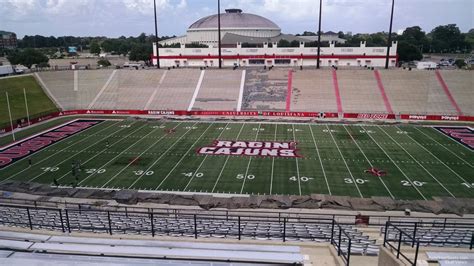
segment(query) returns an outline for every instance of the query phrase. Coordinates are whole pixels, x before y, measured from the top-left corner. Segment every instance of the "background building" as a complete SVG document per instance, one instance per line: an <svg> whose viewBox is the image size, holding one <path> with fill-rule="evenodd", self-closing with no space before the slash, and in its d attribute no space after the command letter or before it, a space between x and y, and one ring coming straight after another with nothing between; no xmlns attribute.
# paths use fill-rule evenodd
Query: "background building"
<svg viewBox="0 0 474 266"><path fill-rule="evenodd" d="M253 14L243 13L241 9L226 9L226 13L221 14L221 33L223 66L290 66L295 67L316 65L317 53L317 48L315 44L318 36L299 36L282 33L280 27L269 19ZM160 65L167 67L185 67L189 66L196 67L211 67L219 65L218 56L218 15L214 14L200 19L191 25L185 35L161 41L160 45L165 46L160 49ZM345 43L344 39L339 38L337 33L328 32L321 37L322 44L320 62L322 66L377 67L384 66L387 51L385 47L366 47L366 42L361 42L359 47L336 47L336 43ZM397 59L397 43L393 42L391 51L389 66L396 67ZM156 44L154 44L153 64L157 64L157 52ZM203 44L209 47L199 47L194 44Z"/></svg>
<svg viewBox="0 0 474 266"><path fill-rule="evenodd" d="M13 49L17 48L17 39L16 34L12 32L2 31L0 29L0 49Z"/></svg>

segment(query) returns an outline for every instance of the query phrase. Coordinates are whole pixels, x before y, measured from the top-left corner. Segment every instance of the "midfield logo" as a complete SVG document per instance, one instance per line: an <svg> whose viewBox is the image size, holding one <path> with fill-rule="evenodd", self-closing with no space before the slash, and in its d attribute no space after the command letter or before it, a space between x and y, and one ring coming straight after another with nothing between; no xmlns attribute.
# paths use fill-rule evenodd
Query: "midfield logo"
<svg viewBox="0 0 474 266"><path fill-rule="evenodd" d="M242 141L229 141L215 140L212 146L202 147L197 150L197 153L203 155L212 155L235 156L252 156L271 157L275 157L296 158L300 157L297 153L296 142L262 142L256 141L252 142Z"/></svg>

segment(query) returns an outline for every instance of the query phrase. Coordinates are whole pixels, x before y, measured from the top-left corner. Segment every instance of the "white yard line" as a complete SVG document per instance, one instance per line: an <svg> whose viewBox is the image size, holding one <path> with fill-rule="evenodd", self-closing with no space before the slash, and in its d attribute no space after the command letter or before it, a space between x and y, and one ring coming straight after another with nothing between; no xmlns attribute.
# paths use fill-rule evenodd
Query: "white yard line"
<svg viewBox="0 0 474 266"><path fill-rule="evenodd" d="M299 194L301 197L302 193L301 188L300 173L299 168L298 158L295 158L296 163L297 175L298 184L299 190ZM295 140L293 140L296 145L296 140L295 129L294 124L292 124L293 138Z"/></svg>
<svg viewBox="0 0 474 266"><path fill-rule="evenodd" d="M382 146L380 146L378 142L369 134L368 135L372 140L384 153L397 168L411 185L421 196L424 200L428 200L427 199L421 192L418 188L406 174L390 156L385 150ZM363 126L359 126L365 131L366 131L364 127Z"/></svg>
<svg viewBox="0 0 474 266"><path fill-rule="evenodd" d="M442 187L454 198L456 198L453 193L450 192L445 186L420 163L398 142L390 135L384 130L381 127L377 126L380 130L381 130L395 143L401 148L405 151L405 153L409 155L415 162L431 176L438 184Z"/></svg>
<svg viewBox="0 0 474 266"><path fill-rule="evenodd" d="M464 182L467 183L468 183L467 181L456 172L450 167L447 165L440 159L436 156L430 151L425 147L422 145L408 134L405 135L408 137L422 148L427 152L433 157L437 159L441 164L447 168L460 179ZM397 126L395 127L400 130L402 130Z"/></svg>
<svg viewBox="0 0 474 266"><path fill-rule="evenodd" d="M95 136L99 133L117 124L119 122L117 122L103 129L102 129L95 133L84 138L77 142L75 142L69 145L63 149L60 149L59 152L65 151L67 149L88 139L91 137ZM29 168L25 168L22 170L17 172L6 179L1 181L0 184L22 173L32 168L27 167ZM58 153L54 153L36 162L31 166L36 166L54 156ZM55 145L56 145L62 142L63 141L59 141L55 143L45 148L45 149L49 149ZM80 134L90 129L91 129L95 127L91 127L77 134ZM30 156L28 156L24 158L18 161L18 162L25 159L29 157ZM64 124L54 128L56 128L66 125ZM55 129L50 129L47 131L53 130ZM45 132L37 134L42 134ZM4 168L5 170L8 166ZM70 123L65 123L68 124Z"/></svg>
<svg viewBox="0 0 474 266"><path fill-rule="evenodd" d="M172 173L177 167L186 157L186 156L193 148L210 128L215 124L213 123L211 123L201 135L196 140L189 148L175 165L169 172L165 177L155 189L156 190L158 190L161 186L169 177Z"/></svg>
<svg viewBox="0 0 474 266"><path fill-rule="evenodd" d="M102 169L114 160L119 157L136 144L140 142L144 138L139 138L134 142L126 148L124 149L117 155L96 169ZM144 125L139 127L135 130L128 134L124 137L118 140L109 146L111 147L116 144L127 138L131 135L140 130L148 124L144 124ZM99 153L90 158L84 162L84 164L90 161L104 152L109 149L105 148L107 149L104 149ZM90 177L94 176L97 172L93 172L95 173L90 174L85 178L78 183L77 185L79 185L90 178ZM145 137L155 131L153 130L143 137ZM63 178L68 174L64 174L60 179L57 180L59 180Z"/></svg>
<svg viewBox="0 0 474 266"><path fill-rule="evenodd" d="M439 142L427 134L425 133L417 127L415 126L414 128L430 139L435 142L442 147L455 156L462 161L468 165L472 168L474 168L474 166L461 157L459 156L454 152L449 149L444 145ZM459 144L458 142L440 132L436 129L430 128L433 130L439 133L443 136L453 141L458 144ZM462 146L465 148L466 148L465 146L460 144Z"/></svg>
<svg viewBox="0 0 474 266"><path fill-rule="evenodd" d="M275 159L276 158L272 157L272 164L271 175L270 190L269 195L272 195L273 184L274 172L274 165ZM275 127L274 138L274 142L276 142L277 130L278 126L276 123Z"/></svg>
<svg viewBox="0 0 474 266"><path fill-rule="evenodd" d="M168 152L170 150L178 143L179 143L182 138L193 129L192 128L198 123L196 122L170 146L148 167L143 173L143 174L138 177L128 188L129 189L130 189L151 169L155 166L157 162L161 160Z"/></svg>
<svg viewBox="0 0 474 266"><path fill-rule="evenodd" d="M329 128L327 124L326 127L332 139L335 144L338 151L346 167L357 190L361 198L363 198L363 196L352 173L339 147L339 146L336 141L332 133L330 128Z"/></svg>
<svg viewBox="0 0 474 266"><path fill-rule="evenodd" d="M253 156L250 156L248 164L246 168L246 171L244 176L240 193L241 195L243 192L243 191L247 178L248 173L251 163ZM259 132L260 132L261 124L259 124L257 131L257 133L254 141L257 141Z"/></svg>
<svg viewBox="0 0 474 266"><path fill-rule="evenodd" d="M237 103L237 111L241 111L242 105L243 95L245 83L246 74L246 70L243 70L242 73L240 86L238 102Z"/></svg>
<svg viewBox="0 0 474 266"><path fill-rule="evenodd" d="M231 156L227 156L227 157L223 165L216 181L211 192L212 193L214 192L217 185L221 177L226 166L228 161ZM235 138L236 142L238 140L241 133L245 125L245 123L242 123L242 126L239 132L238 133L237 137Z"/></svg>
<svg viewBox="0 0 474 266"><path fill-rule="evenodd" d="M54 102L59 108L60 110L64 110L64 108L55 96L53 95L48 87L44 82L37 72L35 72L34 75L37 79L48 95Z"/></svg>
<svg viewBox="0 0 474 266"><path fill-rule="evenodd" d="M74 89L73 89L76 93L78 90L78 71L76 70L73 71L74 75Z"/></svg>
<svg viewBox="0 0 474 266"><path fill-rule="evenodd" d="M107 185L124 171L131 165L135 162L133 160L130 162L118 172L115 175L108 179L108 181L100 187L103 188L107 186L105 185ZM138 158L142 156L149 150L155 146L157 144L168 135L165 132L162 136L156 140L156 141L137 156L136 158ZM180 125L183 123L181 122L172 129L175 129Z"/></svg>
<svg viewBox="0 0 474 266"><path fill-rule="evenodd" d="M346 126L344 124L343 126L344 128L351 138L353 142L354 142L365 158L368 163L369 163L370 167L374 168L374 166L359 145L352 135L348 130ZM396 199L395 198L390 190L380 176L378 176L379 181L381 182L389 194L392 199ZM364 130L365 131L368 136L369 134L368 132Z"/></svg>
<svg viewBox="0 0 474 266"><path fill-rule="evenodd" d="M149 110L149 108L151 104L156 96L156 93L157 95L159 89L160 89L163 82L168 72L166 69L159 81L157 86L152 94L148 100L144 108L144 110Z"/></svg>
<svg viewBox="0 0 474 266"><path fill-rule="evenodd" d="M91 147L100 142L106 138L108 137L104 137L95 142L80 150L78 153L74 154L73 155L66 158L58 163L55 164L54 167L57 167L68 160L69 160L80 154L84 151ZM31 182L44 174L48 173L46 172L44 172L39 175L36 176L28 181L29 182ZM63 175L64 176L68 174Z"/></svg>
<svg viewBox="0 0 474 266"><path fill-rule="evenodd" d="M113 79L117 71L118 70L114 70L111 74L106 82L99 92L90 104L89 103L88 109L92 109L95 104L100 97L109 85L110 83Z"/></svg>
<svg viewBox="0 0 474 266"><path fill-rule="evenodd" d="M328 190L329 195L333 195L332 194L328 181L327 177L322 161L320 154L319 149L316 143L313 131L311 125L309 125L307 126L311 129L310 130L314 144L318 157L322 170L323 174Z"/></svg>
<svg viewBox="0 0 474 266"><path fill-rule="evenodd" d="M191 111L195 103L195 101L198 95L204 78L205 72L205 70L202 70L197 84L193 95L190 103L188 107L187 111Z"/></svg>
<svg viewBox="0 0 474 266"><path fill-rule="evenodd" d="M208 155L206 155L196 170L194 171L192 176L189 181L185 187L183 191L186 191L189 186L195 177L208 157ZM226 129L229 124L228 122L224 127L224 128L217 138L217 139L221 139L220 138Z"/></svg>

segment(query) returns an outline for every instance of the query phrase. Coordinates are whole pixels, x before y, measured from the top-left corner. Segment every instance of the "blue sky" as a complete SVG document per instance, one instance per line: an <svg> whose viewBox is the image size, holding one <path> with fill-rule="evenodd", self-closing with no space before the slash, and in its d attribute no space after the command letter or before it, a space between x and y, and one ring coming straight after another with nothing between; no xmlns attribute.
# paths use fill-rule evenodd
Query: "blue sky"
<svg viewBox="0 0 474 266"><path fill-rule="evenodd" d="M117 37L122 35L135 36L143 32L149 34L154 32L153 19L153 0L0 0L0 29L16 32L19 36L36 34L50 36L72 35L77 36L102 36ZM474 27L474 0L396 0L394 31L398 31L410 26L418 25L428 32L437 25L456 24L465 32ZM339 31L359 33L387 31L391 0L323 0L323 31ZM316 31L319 0L222 0L222 13L225 8L241 8L246 12L265 16L280 26L285 33L300 33L304 31ZM201 17L216 13L216 0L157 0L159 11L159 35L183 35L188 26Z"/></svg>

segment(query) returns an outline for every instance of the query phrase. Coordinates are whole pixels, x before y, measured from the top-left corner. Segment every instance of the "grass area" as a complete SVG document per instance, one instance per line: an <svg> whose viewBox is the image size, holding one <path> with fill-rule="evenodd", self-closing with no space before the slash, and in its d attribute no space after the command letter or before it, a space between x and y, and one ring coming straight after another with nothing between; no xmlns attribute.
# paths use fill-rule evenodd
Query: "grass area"
<svg viewBox="0 0 474 266"><path fill-rule="evenodd" d="M55 178L60 185L101 188L124 188L149 190L244 194L288 194L295 195L324 194L363 197L379 196L400 199L430 199L434 197L474 198L474 155L472 151L430 127L406 125L394 126L362 125L334 125L255 123L139 121L121 120L103 122L46 148L30 156L33 164L30 168L26 159L21 160L0 170L0 182L15 180L52 184ZM216 140L263 141L295 141L300 158L267 157L259 156L235 156L201 155L196 152L198 148L211 145ZM372 167L385 171L387 175L379 176L365 172ZM81 161L81 169L75 177L72 173L72 164Z"/></svg>
<svg viewBox="0 0 474 266"><path fill-rule="evenodd" d="M28 109L31 119L37 117L53 112L58 111L57 107L54 104L43 91L40 86L32 76L21 76L23 77L4 78L0 79L0 129L10 125L10 120L8 111L6 95L5 92L8 92L13 123L16 124L18 120L27 118L27 114L23 89L25 88L28 105Z"/></svg>

